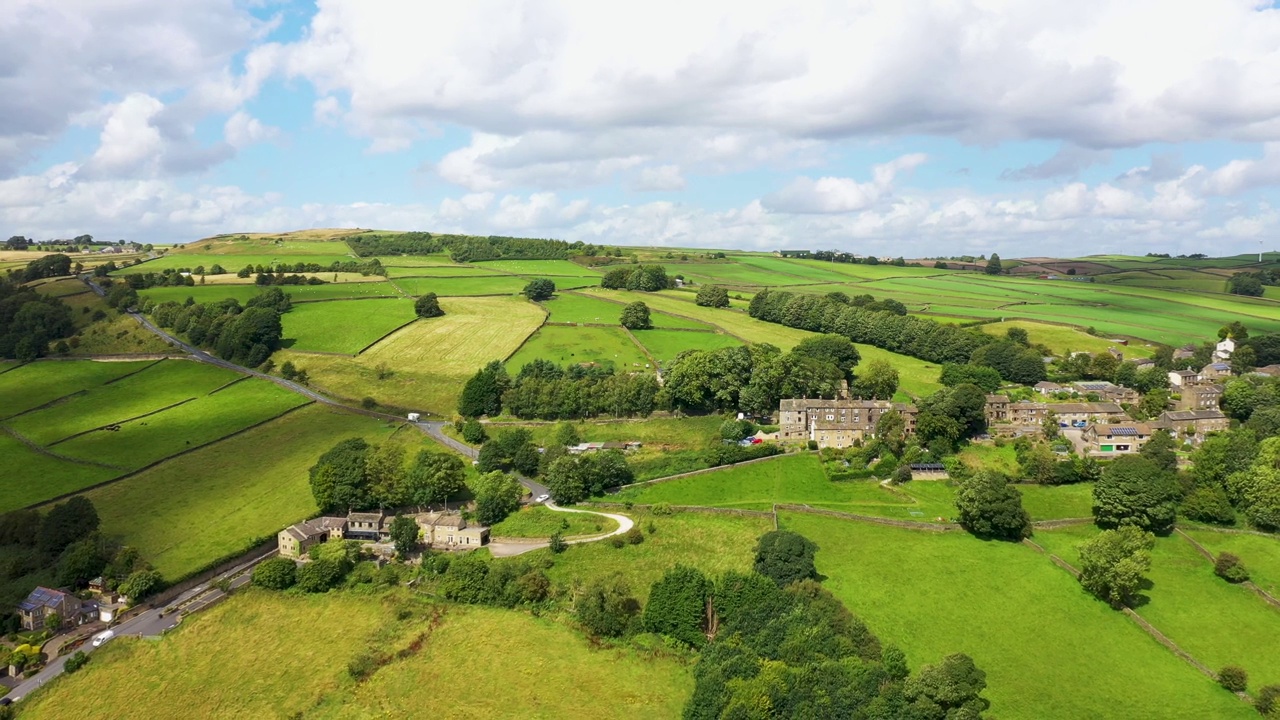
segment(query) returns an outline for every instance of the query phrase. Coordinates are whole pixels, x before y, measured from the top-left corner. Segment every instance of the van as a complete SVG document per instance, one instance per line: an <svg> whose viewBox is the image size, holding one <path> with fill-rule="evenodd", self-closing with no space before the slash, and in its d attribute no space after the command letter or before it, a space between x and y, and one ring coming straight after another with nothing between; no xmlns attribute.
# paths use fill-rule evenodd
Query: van
<svg viewBox="0 0 1280 720"><path fill-rule="evenodd" d="M94 636L92 640L92 647L98 647L116 636L113 630L106 630Z"/></svg>

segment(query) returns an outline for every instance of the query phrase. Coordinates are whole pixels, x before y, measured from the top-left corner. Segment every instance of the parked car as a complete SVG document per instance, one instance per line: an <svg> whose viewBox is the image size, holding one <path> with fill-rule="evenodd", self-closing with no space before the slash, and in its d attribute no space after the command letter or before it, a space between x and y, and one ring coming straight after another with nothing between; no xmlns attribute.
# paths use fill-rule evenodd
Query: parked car
<svg viewBox="0 0 1280 720"><path fill-rule="evenodd" d="M1082 420L1077 420L1072 423L1072 426L1076 428L1083 428L1087 426L1087 422Z"/></svg>
<svg viewBox="0 0 1280 720"><path fill-rule="evenodd" d="M106 630L94 636L92 640L92 647L98 647L115 637L115 634L113 630Z"/></svg>
<svg viewBox="0 0 1280 720"><path fill-rule="evenodd" d="M545 502L549 499L549 495L543 494L536 497L534 501L540 503Z"/></svg>

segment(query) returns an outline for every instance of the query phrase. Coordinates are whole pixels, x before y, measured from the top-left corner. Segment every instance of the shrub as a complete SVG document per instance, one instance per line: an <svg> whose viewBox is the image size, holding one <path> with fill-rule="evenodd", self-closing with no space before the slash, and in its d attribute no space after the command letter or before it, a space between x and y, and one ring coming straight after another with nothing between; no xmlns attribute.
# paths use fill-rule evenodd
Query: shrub
<svg viewBox="0 0 1280 720"><path fill-rule="evenodd" d="M463 424L461 430L461 434L464 441L471 444L483 444L488 438L484 427L482 423L475 419L470 419Z"/></svg>
<svg viewBox="0 0 1280 720"><path fill-rule="evenodd" d="M798 581L817 577L814 559L817 547L812 541L796 533L783 530L775 530L761 536L756 547L754 566L754 571L771 579L780 587Z"/></svg>
<svg viewBox="0 0 1280 720"><path fill-rule="evenodd" d="M64 670L69 674L76 672L88 662L89 658L83 651L77 651L68 659L64 665Z"/></svg>
<svg viewBox="0 0 1280 720"><path fill-rule="evenodd" d="M436 293L427 293L419 297L415 302L415 313L422 318L432 318L444 315L444 313L440 306Z"/></svg>
<svg viewBox="0 0 1280 720"><path fill-rule="evenodd" d="M252 570L252 580L253 584L276 590L284 590L295 584L297 568L296 564L292 559L281 557L275 557L262 562Z"/></svg>
<svg viewBox="0 0 1280 720"><path fill-rule="evenodd" d="M564 552L568 546L561 533L558 531L551 536L549 542L549 548L552 553L559 554Z"/></svg>
<svg viewBox="0 0 1280 720"><path fill-rule="evenodd" d="M1280 684L1273 684L1261 688L1258 692L1258 696L1255 702L1255 707L1259 713L1264 716L1269 716L1273 710L1280 709Z"/></svg>
<svg viewBox="0 0 1280 720"><path fill-rule="evenodd" d="M1221 669L1218 674L1218 682L1224 688L1232 692L1243 692L1247 689L1248 676L1247 671L1237 666L1226 666Z"/></svg>
<svg viewBox="0 0 1280 720"><path fill-rule="evenodd" d="M891 477L894 484L902 484L911 481L913 477L909 464L902 464L894 470Z"/></svg>
<svg viewBox="0 0 1280 720"><path fill-rule="evenodd" d="M1249 573L1239 558L1232 553L1224 552L1216 558L1214 570L1215 574L1231 583L1240 583L1249 580Z"/></svg>
<svg viewBox="0 0 1280 720"><path fill-rule="evenodd" d="M634 526L625 533L626 540L629 544L638 545L644 541L644 535L639 527Z"/></svg>
<svg viewBox="0 0 1280 720"><path fill-rule="evenodd" d="M379 666L379 658L371 652L365 651L348 662L347 670L350 677L358 681L366 678L374 672Z"/></svg>
<svg viewBox="0 0 1280 720"><path fill-rule="evenodd" d="M1203 522L1226 525L1235 524L1235 513L1224 490L1219 486L1196 488L1183 499L1180 508L1183 515L1189 519Z"/></svg>
<svg viewBox="0 0 1280 720"><path fill-rule="evenodd" d="M627 543L626 539L621 535L614 535L609 538L609 544L616 549L622 549Z"/></svg>
<svg viewBox="0 0 1280 720"><path fill-rule="evenodd" d="M660 516L668 516L673 514L674 512L670 504L666 502L660 502L653 505L651 509L652 514Z"/></svg>
<svg viewBox="0 0 1280 720"><path fill-rule="evenodd" d="M375 399L369 396L365 396L361 401L361 407L367 410L372 410L377 407L378 403Z"/></svg>

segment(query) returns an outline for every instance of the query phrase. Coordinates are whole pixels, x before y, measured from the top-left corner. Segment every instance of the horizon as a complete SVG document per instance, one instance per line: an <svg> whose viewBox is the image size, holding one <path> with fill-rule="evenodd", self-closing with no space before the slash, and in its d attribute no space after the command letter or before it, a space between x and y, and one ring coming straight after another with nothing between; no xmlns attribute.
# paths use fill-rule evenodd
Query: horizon
<svg viewBox="0 0 1280 720"><path fill-rule="evenodd" d="M853 2L809 8L718 3L629 6L562 3L408 7L346 0L319 3L198 0L179 6L148 0L78 6L21 0L0 28L10 107L0 113L0 234L43 240L81 235L157 244L182 244L219 234L333 227L427 228L431 232L544 237L616 246L763 251L822 248L867 255L919 258L997 253L1006 258L1127 254L1255 255L1280 226L1273 195L1280 178L1280 107L1269 102L1280 67L1280 10L1244 0L1200 5L1035 2L1012 5ZM48 46L69 48L56 54L23 51Z"/></svg>

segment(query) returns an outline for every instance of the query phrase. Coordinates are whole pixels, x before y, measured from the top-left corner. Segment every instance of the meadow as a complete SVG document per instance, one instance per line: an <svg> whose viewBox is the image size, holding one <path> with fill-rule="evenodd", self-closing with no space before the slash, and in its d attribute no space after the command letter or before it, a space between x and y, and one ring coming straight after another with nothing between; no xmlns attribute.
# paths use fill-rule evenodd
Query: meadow
<svg viewBox="0 0 1280 720"><path fill-rule="evenodd" d="M207 270L218 264L233 275L246 266L286 264L291 265L299 262L312 263L328 266L336 262L341 263L356 261L356 257L349 252L345 244L299 242L287 247L280 247L271 252L262 252L263 248L256 252L236 252L238 243L216 244L209 252L205 252L201 244L196 243L165 254L137 265L131 265L112 272L115 276L145 272L157 272L167 269L181 269L190 270L203 265Z"/></svg>
<svg viewBox="0 0 1280 720"><path fill-rule="evenodd" d="M592 362L601 364L612 363L618 371L637 366L644 367L651 362L621 328L549 326L541 328L520 347L506 362L510 372L516 371L527 362L536 359L544 359L563 365Z"/></svg>
<svg viewBox="0 0 1280 720"><path fill-rule="evenodd" d="M1135 343L1122 347L1109 339L1090 335L1074 327L1027 321L1007 321L986 324L979 327L982 332L1002 338L1010 328L1019 328L1027 331L1031 344L1043 344L1056 354L1064 355L1070 352L1087 352L1096 353L1105 352L1111 347L1123 352L1126 358L1149 357L1154 351L1154 347Z"/></svg>
<svg viewBox="0 0 1280 720"><path fill-rule="evenodd" d="M509 274L489 271L475 265L429 265L431 266L388 267L388 277L395 279L415 277L429 277L446 278L461 277L476 278L490 276L496 276L509 277Z"/></svg>
<svg viewBox="0 0 1280 720"><path fill-rule="evenodd" d="M648 330L634 331L634 335L651 355L660 363L664 365L672 360L681 352L688 350L712 350L743 345L740 341L733 337L722 333L673 330L652 329Z"/></svg>
<svg viewBox="0 0 1280 720"><path fill-rule="evenodd" d="M520 293L529 281L520 277L495 275L475 277L409 277L393 279L393 284L405 294L417 297L433 291L440 297L457 296L512 295Z"/></svg>
<svg viewBox="0 0 1280 720"><path fill-rule="evenodd" d="M82 362L47 361L28 363L0 373L0 406L1 420L27 411L53 401L91 389L153 365L155 361L119 362Z"/></svg>
<svg viewBox="0 0 1280 720"><path fill-rule="evenodd" d="M95 464L76 463L37 451L0 429L0 513L25 507L111 479L122 474L123 470Z"/></svg>
<svg viewBox="0 0 1280 720"><path fill-rule="evenodd" d="M324 406L312 405L281 416L248 432L216 442L86 494L98 510L104 532L138 549L167 579L177 579L217 559L238 552L317 512L308 482L308 470L318 457L340 440L360 436L372 443L385 441L399 426Z"/></svg>
<svg viewBox="0 0 1280 720"><path fill-rule="evenodd" d="M243 303L261 293L265 288L252 284L214 284L193 286L155 287L139 291L140 298L160 303L172 301L182 303L189 297L200 303L217 302L229 298L233 298ZM317 300L393 297L404 297L391 282L376 280L367 282L345 282L310 285L282 286L282 290L291 296L295 303Z"/></svg>
<svg viewBox="0 0 1280 720"><path fill-rule="evenodd" d="M984 542L962 532L930 533L795 513L783 513L781 526L808 536L818 544L817 567L829 588L882 639L902 647L914 669L955 652L967 653L987 675L992 717L1035 720L1047 717L1204 718L1256 718L1254 711L1150 638L1124 616L1084 593L1073 577L1027 546L998 542Z"/></svg>
<svg viewBox="0 0 1280 720"><path fill-rule="evenodd" d="M1216 555L1225 552L1230 552L1239 556L1249 572L1251 580L1261 588L1272 595L1280 597L1280 539L1252 534L1224 532L1209 528L1188 527L1183 529L1203 546Z"/></svg>
<svg viewBox="0 0 1280 720"><path fill-rule="evenodd" d="M330 352L354 355L389 333L414 320L416 316L412 300L396 298L304 303L295 305L289 312L281 316L285 346L295 350L315 352Z"/></svg>
<svg viewBox="0 0 1280 720"><path fill-rule="evenodd" d="M618 522L610 518L580 513L559 512L548 509L542 505L526 505L489 529L492 537L546 538L558 532L567 537L595 535L616 530L618 526Z"/></svg>
<svg viewBox="0 0 1280 720"><path fill-rule="evenodd" d="M591 278L598 283L601 273L568 260L485 260L474 263L475 267L488 272L497 271L525 276L550 277L561 276Z"/></svg>
<svg viewBox="0 0 1280 720"><path fill-rule="evenodd" d="M466 718L508 718L516 707L527 718L585 718L634 716L677 717L693 685L689 668L677 660L626 649L598 648L567 626L513 611L476 607L437 608L395 592L377 596L342 592L311 596L251 590L187 621L162 643L122 638L102 648L83 671L59 681L56 692L45 692L25 703L23 718L216 717L288 717L341 718L391 715L414 716L426 708L448 705L450 712ZM410 646L420 636L426 642L359 683L347 674L347 662L370 646L393 653Z"/></svg>

